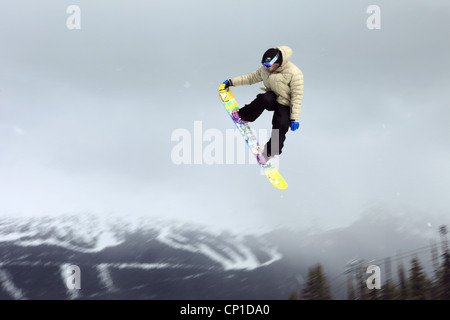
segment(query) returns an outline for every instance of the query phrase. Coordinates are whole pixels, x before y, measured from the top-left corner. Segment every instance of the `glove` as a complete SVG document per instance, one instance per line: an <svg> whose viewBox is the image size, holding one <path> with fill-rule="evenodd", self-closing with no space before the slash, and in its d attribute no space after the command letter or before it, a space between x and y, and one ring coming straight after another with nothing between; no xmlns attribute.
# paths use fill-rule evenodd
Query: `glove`
<svg viewBox="0 0 450 320"><path fill-rule="evenodd" d="M228 89L228 87L233 86L231 80L229 79L227 80L226 80L222 83L225 84L225 89Z"/></svg>
<svg viewBox="0 0 450 320"><path fill-rule="evenodd" d="M299 122L293 121L291 121L290 129L293 131L297 131L295 130L299 129Z"/></svg>

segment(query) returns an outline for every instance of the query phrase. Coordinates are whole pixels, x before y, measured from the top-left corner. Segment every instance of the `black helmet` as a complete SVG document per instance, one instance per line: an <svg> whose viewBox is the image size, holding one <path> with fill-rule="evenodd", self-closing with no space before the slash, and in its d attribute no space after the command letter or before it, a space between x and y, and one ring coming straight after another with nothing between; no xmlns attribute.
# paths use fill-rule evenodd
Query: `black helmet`
<svg viewBox="0 0 450 320"><path fill-rule="evenodd" d="M267 67L269 67L275 63L279 63L281 66L282 62L282 56L281 51L275 48L270 48L263 55L261 63Z"/></svg>

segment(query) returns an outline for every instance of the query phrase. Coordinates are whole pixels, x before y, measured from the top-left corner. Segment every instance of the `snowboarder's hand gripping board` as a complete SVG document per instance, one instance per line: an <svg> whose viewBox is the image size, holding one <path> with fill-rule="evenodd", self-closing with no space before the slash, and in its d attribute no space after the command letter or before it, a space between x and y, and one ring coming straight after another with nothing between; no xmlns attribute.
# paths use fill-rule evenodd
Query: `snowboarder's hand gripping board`
<svg viewBox="0 0 450 320"><path fill-rule="evenodd" d="M233 95L229 87L226 83L222 83L219 88L219 95L225 107L231 118L241 133L243 137L247 143L250 150L257 160L262 169L269 180L274 186L280 189L285 189L289 186L287 183L278 171L277 168L272 165L270 161L266 163L262 163L260 159L264 159L262 156L262 149L258 141L254 132L246 122L237 122L233 117L233 111L239 109L239 107L235 100Z"/></svg>

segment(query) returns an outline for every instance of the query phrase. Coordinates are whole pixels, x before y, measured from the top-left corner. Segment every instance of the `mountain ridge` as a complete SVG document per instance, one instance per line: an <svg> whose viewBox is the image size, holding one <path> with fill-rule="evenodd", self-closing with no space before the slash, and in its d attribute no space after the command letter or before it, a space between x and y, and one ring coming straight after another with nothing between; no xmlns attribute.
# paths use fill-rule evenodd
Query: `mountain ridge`
<svg viewBox="0 0 450 320"><path fill-rule="evenodd" d="M420 215L405 221L408 216L396 214L382 214L376 215L371 212L347 227L318 232L311 230L292 230L280 228L265 232L233 232L229 230L171 220L128 220L124 218L101 217L94 215L67 215L35 218L7 217L0 218L0 299L272 299L287 299L293 290L300 290L308 275L308 268L317 263L322 264L331 284L334 298L345 299L346 264L357 259L383 264L383 258L395 254L394 243L399 249L408 250L428 245L433 232L431 226L437 226L436 221ZM69 290L66 285L67 267L76 264L81 270L81 291Z"/></svg>

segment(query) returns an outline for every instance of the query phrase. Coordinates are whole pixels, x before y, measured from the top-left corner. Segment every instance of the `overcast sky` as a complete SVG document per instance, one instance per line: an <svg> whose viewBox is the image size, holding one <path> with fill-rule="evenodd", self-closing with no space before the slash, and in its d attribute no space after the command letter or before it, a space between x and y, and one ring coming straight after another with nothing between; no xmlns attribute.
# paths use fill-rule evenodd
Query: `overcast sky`
<svg viewBox="0 0 450 320"><path fill-rule="evenodd" d="M356 220L364 210L372 205L403 208L417 212L450 215L450 191L450 44L448 40L450 5L449 1L359 1L193 1L20 1L5 0L0 7L0 215L32 215L90 212L104 214L160 216L223 226L255 227L280 225L327 228L344 226ZM225 79L255 71L266 48L288 44L293 50L292 60L304 73L304 98L300 115L300 130L289 133L280 161L280 171L290 185L286 191L276 190L260 173L256 161L245 164L175 165L170 156L176 143L170 139L176 130L185 129L194 136L194 123L201 120L202 130L214 129L224 134L234 127L220 101L217 90ZM232 88L240 106L252 101L261 87L257 85ZM66 23L68 6L74 4L81 8L81 30L68 30ZM374 4L381 8L381 30L369 30L366 25L368 6ZM256 130L270 129L271 113L265 112L253 125Z"/></svg>

